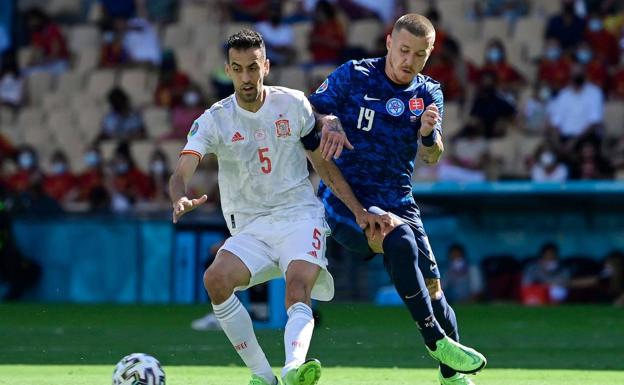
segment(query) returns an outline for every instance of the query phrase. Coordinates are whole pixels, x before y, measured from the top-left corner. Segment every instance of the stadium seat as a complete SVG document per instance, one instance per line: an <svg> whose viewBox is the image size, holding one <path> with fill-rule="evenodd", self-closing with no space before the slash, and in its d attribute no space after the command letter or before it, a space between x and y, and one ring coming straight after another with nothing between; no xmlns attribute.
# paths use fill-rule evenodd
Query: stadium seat
<svg viewBox="0 0 624 385"><path fill-rule="evenodd" d="M46 159L51 153L54 149L54 145L51 146L51 143L54 144L54 139L52 135L47 128L40 126L20 126L20 130L23 130L23 138L24 142L36 148L39 154L41 160Z"/></svg>
<svg viewBox="0 0 624 385"><path fill-rule="evenodd" d="M153 99L153 93L154 87L149 85L153 85L155 81L150 81L150 73L144 69L137 68L135 69L128 69L121 72L119 79L119 85L127 92L133 106L142 106L150 103Z"/></svg>
<svg viewBox="0 0 624 385"><path fill-rule="evenodd" d="M473 21L462 18L454 21L451 23L445 22L445 25L448 25L448 29L451 34L458 39L461 44L464 45L470 42L477 40L479 35L479 24ZM446 17L444 13L442 17Z"/></svg>
<svg viewBox="0 0 624 385"><path fill-rule="evenodd" d="M28 99L31 105L41 105L43 100L44 95L51 91L53 78L49 72L36 72L29 75L26 79L27 89L27 93Z"/></svg>
<svg viewBox="0 0 624 385"><path fill-rule="evenodd" d="M154 107L147 107L143 113L144 119L146 126L147 132L149 137L157 139L161 137L165 134L171 131L171 124L168 110L166 108Z"/></svg>
<svg viewBox="0 0 624 385"><path fill-rule="evenodd" d="M466 20L466 15L465 2L460 2L456 0L438 0L436 4L441 16L443 24L448 27L454 26L457 23ZM420 0L410 0L410 12L424 13L427 7L427 2ZM455 34L456 37L461 38L462 36Z"/></svg>
<svg viewBox="0 0 624 385"><path fill-rule="evenodd" d="M101 107L93 105L95 106L86 106L76 111L76 115L78 118L78 127L82 133L83 137L87 142L91 142L99 135L101 128L101 121L105 114L104 110Z"/></svg>
<svg viewBox="0 0 624 385"><path fill-rule="evenodd" d="M44 2L46 3L45 9L47 13L51 16L57 16L61 15L65 16L70 15L74 16L78 16L81 10L82 0L48 0Z"/></svg>
<svg viewBox="0 0 624 385"><path fill-rule="evenodd" d="M218 25L218 23L209 23L209 19L215 21L216 17L214 15L217 13L213 8L211 13L210 5L205 2L182 2L180 6L178 20L183 25L208 25L206 24Z"/></svg>
<svg viewBox="0 0 624 385"><path fill-rule="evenodd" d="M78 25L70 29L68 36L68 41L69 49L73 52L79 52L85 48L100 47L100 33L98 29L95 25Z"/></svg>
<svg viewBox="0 0 624 385"><path fill-rule="evenodd" d="M504 41L509 35L509 24L506 18L500 17L491 17L483 19L481 26L481 36L483 40L487 41L494 38L502 39Z"/></svg>
<svg viewBox="0 0 624 385"><path fill-rule="evenodd" d="M377 40L383 32L383 25L377 19L366 19L362 20L356 20L351 23L348 30L348 47L363 47L366 51L371 52L375 51Z"/></svg>
<svg viewBox="0 0 624 385"><path fill-rule="evenodd" d="M513 33L513 41L519 43L523 48L525 57L529 60L535 59L541 55L544 44L544 39L545 21L540 17L532 17L528 18L523 18L519 19L515 26Z"/></svg>
<svg viewBox="0 0 624 385"><path fill-rule="evenodd" d="M193 25L191 31L191 46L197 50L203 50L212 47L217 47L214 49L218 50L219 56L221 53L221 48L224 43L218 40L222 27L217 23L208 23L204 22L204 23Z"/></svg>
<svg viewBox="0 0 624 385"><path fill-rule="evenodd" d="M17 56L18 67L23 69L28 67L30 60L32 56L32 48L26 46L18 49Z"/></svg>
<svg viewBox="0 0 624 385"><path fill-rule="evenodd" d="M464 57L473 63L478 66L482 66L484 62L484 58L485 52L486 42L481 40L476 40L464 43L463 44L462 50Z"/></svg>
<svg viewBox="0 0 624 385"><path fill-rule="evenodd" d="M68 109L62 109L48 113L45 123L48 128L53 134L63 136L68 136L71 134L64 132L75 126L75 118L72 114Z"/></svg>
<svg viewBox="0 0 624 385"><path fill-rule="evenodd" d="M150 158L155 148L155 143L150 140L144 140L142 141L136 141L132 143L131 148L131 152L136 163L136 164L142 171L147 172L149 171L149 164Z"/></svg>
<svg viewBox="0 0 624 385"><path fill-rule="evenodd" d="M163 41L163 47L165 48L174 49L172 48L187 46L190 42L191 33L189 27L178 23L179 24L172 24L167 26L165 30Z"/></svg>
<svg viewBox="0 0 624 385"><path fill-rule="evenodd" d="M293 27L295 38L295 45L297 52L297 63L305 63L309 62L311 58L311 54L308 48L309 38L309 34L311 30L312 24L309 22L303 22L292 25Z"/></svg>
<svg viewBox="0 0 624 385"><path fill-rule="evenodd" d="M21 110L19 114L16 122L18 127L22 128L41 127L42 123L43 123L44 113L40 108L30 107Z"/></svg>
<svg viewBox="0 0 624 385"><path fill-rule="evenodd" d="M407 8L410 13L414 13L423 14L425 13L428 7L428 5L426 1L418 0L409 0L407 6ZM442 17L446 17L447 16L443 13L441 14L445 15ZM455 6L455 8L461 8L456 6Z"/></svg>
<svg viewBox="0 0 624 385"><path fill-rule="evenodd" d="M516 148L515 138L510 135L502 138L491 139L489 142L489 152L493 159L499 162L501 174L504 176L508 176L515 175L518 170L517 164L518 162L518 152Z"/></svg>
<svg viewBox="0 0 624 385"><path fill-rule="evenodd" d="M102 142L101 141L100 147L101 155L104 162L109 162L112 160L114 152L118 144L117 141L111 140L107 140Z"/></svg>
<svg viewBox="0 0 624 385"><path fill-rule="evenodd" d="M100 60L100 52L98 48L92 47L85 47L76 53L77 57L74 65L73 70L79 73L84 74L96 69Z"/></svg>
<svg viewBox="0 0 624 385"><path fill-rule="evenodd" d="M463 123L461 117L461 108L458 103L450 102L444 103L443 128L443 136L445 140L449 140L455 136L461 129Z"/></svg>
<svg viewBox="0 0 624 385"><path fill-rule="evenodd" d="M185 141L166 141L161 144L160 147L165 153L168 163L172 169L175 165L180 154L185 145Z"/></svg>
<svg viewBox="0 0 624 385"><path fill-rule="evenodd" d="M74 71L66 72L62 74L58 77L56 86L55 93L61 96L68 98L79 93L83 87L83 76L80 72Z"/></svg>
<svg viewBox="0 0 624 385"><path fill-rule="evenodd" d="M194 80L195 78L194 74L201 73L198 69L202 63L202 50L198 48L194 47L181 47L175 49L175 53L177 65L179 70L185 73Z"/></svg>
<svg viewBox="0 0 624 385"><path fill-rule="evenodd" d="M224 43L228 37L242 30L243 29L248 28L252 29L254 28L253 24L248 23L236 22L231 22L226 24L224 29L222 31L223 35L221 37L221 41Z"/></svg>
<svg viewBox="0 0 624 385"><path fill-rule="evenodd" d="M309 84L307 76L305 71L301 67L297 66L286 67L280 68L275 71L277 73L276 80L276 84L287 87L302 91L307 94L309 91Z"/></svg>
<svg viewBox="0 0 624 385"><path fill-rule="evenodd" d="M605 105L604 117L605 129L607 136L613 138L617 138L624 135L624 102L620 101L607 101Z"/></svg>
<svg viewBox="0 0 624 385"><path fill-rule="evenodd" d="M86 93L93 96L99 100L104 100L109 91L115 86L116 82L116 75L115 71L111 70L98 70L91 73L88 78L86 86Z"/></svg>

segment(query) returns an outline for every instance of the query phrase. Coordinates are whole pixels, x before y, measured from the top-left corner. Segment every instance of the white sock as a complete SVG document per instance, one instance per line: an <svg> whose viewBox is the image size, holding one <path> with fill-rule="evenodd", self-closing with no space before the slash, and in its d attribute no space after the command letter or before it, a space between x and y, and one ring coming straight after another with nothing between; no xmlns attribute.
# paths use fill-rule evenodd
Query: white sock
<svg viewBox="0 0 624 385"><path fill-rule="evenodd" d="M287 310L288 318L284 333L285 357L285 365L282 371L282 378L289 371L298 367L305 362L306 357L312 336L314 327L314 320L312 310L308 305L299 302L294 304Z"/></svg>
<svg viewBox="0 0 624 385"><path fill-rule="evenodd" d="M213 310L225 333L243 361L253 374L260 376L271 384L275 384L275 377L265 355L256 338L253 328L251 317L234 294L220 305L213 305Z"/></svg>

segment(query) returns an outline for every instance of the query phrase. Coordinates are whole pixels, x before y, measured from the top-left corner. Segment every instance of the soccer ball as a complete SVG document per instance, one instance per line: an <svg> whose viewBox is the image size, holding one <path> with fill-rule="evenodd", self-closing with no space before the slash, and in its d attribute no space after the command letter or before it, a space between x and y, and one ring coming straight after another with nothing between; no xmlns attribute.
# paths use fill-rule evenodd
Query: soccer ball
<svg viewBox="0 0 624 385"><path fill-rule="evenodd" d="M158 360L152 356L142 353L133 353L122 358L117 364L114 371L112 379L112 385L165 385L165 374Z"/></svg>

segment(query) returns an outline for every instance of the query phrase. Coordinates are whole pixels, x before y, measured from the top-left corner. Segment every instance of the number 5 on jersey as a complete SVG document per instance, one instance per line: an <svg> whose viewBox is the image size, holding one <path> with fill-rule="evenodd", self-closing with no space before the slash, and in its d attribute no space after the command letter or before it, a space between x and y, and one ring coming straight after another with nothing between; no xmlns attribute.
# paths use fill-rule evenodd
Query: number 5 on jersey
<svg viewBox="0 0 624 385"><path fill-rule="evenodd" d="M360 107L359 117L358 118L357 129L360 129L364 131L370 131L372 128L373 121L375 113L375 111L364 107ZM362 121L366 120L366 122L365 123ZM364 123L365 125L362 124Z"/></svg>
<svg viewBox="0 0 624 385"><path fill-rule="evenodd" d="M261 167L261 171L266 174L267 174L271 173L272 169L272 165L271 160L266 153L268 153L269 149L268 147L263 147L265 148L259 148L258 150L258 154L259 160L262 166Z"/></svg>

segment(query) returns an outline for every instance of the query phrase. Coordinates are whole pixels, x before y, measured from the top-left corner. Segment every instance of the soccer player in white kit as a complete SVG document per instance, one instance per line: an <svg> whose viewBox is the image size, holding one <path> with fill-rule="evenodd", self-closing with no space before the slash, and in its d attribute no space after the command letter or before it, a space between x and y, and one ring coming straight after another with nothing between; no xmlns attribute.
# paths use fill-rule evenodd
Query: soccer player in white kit
<svg viewBox="0 0 624 385"><path fill-rule="evenodd" d="M233 293L272 279L284 276L286 280L286 303L288 318L284 333L285 363L281 375L286 385L315 385L322 371L317 359L305 360L313 332L314 322L310 305L311 298L324 301L332 300L334 293L333 279L327 268L325 249L329 229L324 218L324 207L316 197L308 176L305 151L321 177L354 213L360 226L383 230L384 218L367 212L358 201L333 162L324 160L319 147L318 127L332 123L332 116L315 118L310 105L302 92L282 87L264 86L263 80L270 70L261 35L251 30L243 30L228 38L228 60L225 71L233 80L235 93L215 104L194 122L170 183L174 223L187 212L204 203L207 198L190 199L186 197L186 187L202 157L207 153L216 153L219 165L219 184L223 214L231 234L219 251L215 260L204 274L204 283L212 302L214 312L229 340L252 373L249 385L276 385L278 381L256 339L249 314Z"/></svg>

